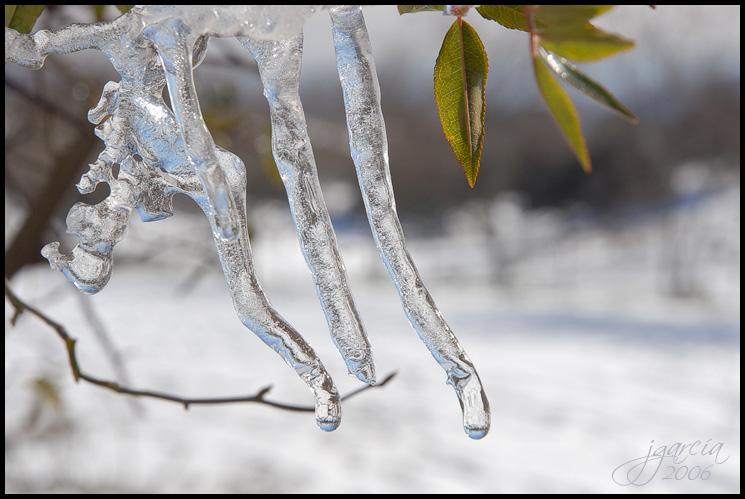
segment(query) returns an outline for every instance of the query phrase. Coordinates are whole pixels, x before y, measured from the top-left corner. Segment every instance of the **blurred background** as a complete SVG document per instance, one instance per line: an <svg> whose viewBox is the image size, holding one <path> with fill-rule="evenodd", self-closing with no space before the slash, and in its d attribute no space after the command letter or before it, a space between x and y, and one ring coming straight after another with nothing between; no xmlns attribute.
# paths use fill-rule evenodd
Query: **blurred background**
<svg viewBox="0 0 745 499"><path fill-rule="evenodd" d="M340 430L324 435L311 417L252 405L182 409L160 401L136 401L72 381L63 346L46 326L29 315L10 328L12 309L6 300L6 492L629 492L739 492L740 196L740 6L620 6L596 20L599 26L637 42L635 49L581 69L606 87L640 119L634 126L569 88L579 112L595 170L584 174L535 88L526 33L504 29L472 12L465 19L477 29L488 55L486 133L477 185L470 189L440 127L432 87L432 70L443 38L453 19L431 12L399 16L393 5L364 8L380 81L397 206L413 256L430 291L479 370L492 403L494 426L487 439L473 443L461 432L458 404L442 373L409 326L372 241L349 153L342 96L336 72L328 15L320 11L307 21L301 94L323 189L355 295L376 353L379 377L398 371L391 384L348 401ZM101 294L86 298L40 257L41 246L55 240L68 252L77 240L65 233L64 216L76 200L94 204L109 195L105 185L82 197L73 186L103 148L85 117L107 81L119 78L103 54L88 51L49 58L40 72L5 65L5 192L6 276L19 295L64 324L78 341L82 362L91 372L139 386L193 396L250 394L271 383L275 400L312 402L296 376L235 319L206 220L190 199L177 196L175 217L146 225L134 216L128 237L117 248L115 277ZM241 157L248 169L248 206L256 266L270 300L316 349L344 394L356 388L332 344L294 233L284 190L271 158L269 114L255 62L235 40L211 40L205 62L194 72L204 117L217 143ZM650 446L710 440L724 445L710 480L689 478L662 481L662 471L644 487L620 487L611 476L615 467L646 454ZM57 29L74 22L94 22L93 11L83 6L49 6L33 29ZM118 15L113 6L104 11L105 20Z"/></svg>

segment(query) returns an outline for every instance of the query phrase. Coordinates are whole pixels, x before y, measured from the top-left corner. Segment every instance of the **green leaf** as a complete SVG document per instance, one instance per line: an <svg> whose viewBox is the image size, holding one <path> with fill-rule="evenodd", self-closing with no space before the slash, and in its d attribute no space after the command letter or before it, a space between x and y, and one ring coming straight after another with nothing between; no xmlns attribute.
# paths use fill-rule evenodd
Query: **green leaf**
<svg viewBox="0 0 745 499"><path fill-rule="evenodd" d="M540 46L538 52L540 56L549 67L560 77L593 99L602 104L619 113L634 123L638 122L636 116L624 106L611 94L596 82L577 69L576 66L566 59L550 52L542 46Z"/></svg>
<svg viewBox="0 0 745 499"><path fill-rule="evenodd" d="M602 14L614 7L614 5L538 5L534 11L534 19L546 25L560 24L564 25L574 23L582 24L589 20Z"/></svg>
<svg viewBox="0 0 745 499"><path fill-rule="evenodd" d="M522 5L480 5L476 10L485 18L496 22L507 28L528 31L525 16Z"/></svg>
<svg viewBox="0 0 745 499"><path fill-rule="evenodd" d="M37 19L46 6L44 5L5 5L5 27L10 27L21 33L29 33L33 27Z"/></svg>
<svg viewBox="0 0 745 499"><path fill-rule="evenodd" d="M560 127L569 145L585 171L589 173L591 169L591 162L577 113L569 97L552 75L551 72L542 60L540 56L536 54L533 58L536 79L540 90L550 110Z"/></svg>
<svg viewBox="0 0 745 499"><path fill-rule="evenodd" d="M453 24L446 35L436 62L434 74L434 93L443 130L465 174L470 186L474 187L480 164L480 158L484 135L485 97L485 86L488 70L488 60L482 43L475 30L459 17Z"/></svg>
<svg viewBox="0 0 745 499"><path fill-rule="evenodd" d="M573 23L561 25L557 24L545 26L536 30L541 39L541 43L550 51L572 60L581 61L593 61L614 55L619 52L629 49L635 46L633 42L616 35L608 33L597 28L588 22L579 24Z"/></svg>
<svg viewBox="0 0 745 499"><path fill-rule="evenodd" d="M103 13L105 6L106 5L91 5L92 9L93 9L96 20L96 22L100 22L103 21Z"/></svg>
<svg viewBox="0 0 745 499"><path fill-rule="evenodd" d="M445 5L398 5L398 11L400 15L408 13L413 13L425 11L438 11L443 12Z"/></svg>

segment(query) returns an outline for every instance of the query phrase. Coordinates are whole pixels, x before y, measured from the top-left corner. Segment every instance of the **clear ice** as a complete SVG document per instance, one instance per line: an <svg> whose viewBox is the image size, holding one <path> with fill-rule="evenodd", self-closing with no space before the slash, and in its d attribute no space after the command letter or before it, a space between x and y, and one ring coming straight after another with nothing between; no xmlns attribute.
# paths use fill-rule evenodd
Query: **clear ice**
<svg viewBox="0 0 745 499"><path fill-rule="evenodd" d="M108 283L113 268L113 247L124 238L133 208L144 222L159 220L173 215L172 196L181 192L193 198L207 216L239 320L283 358L307 384L315 397L317 425L328 432L337 428L341 420L340 398L332 379L309 344L271 305L254 272L246 224L245 199L245 166L239 157L215 145L202 117L192 72L203 60L210 37L235 37L257 61L270 111L273 154L286 190L298 237L334 341L352 375L369 384L376 382L372 350L350 291L345 269L323 197L298 91L303 47L302 25L317 6L137 6L111 22L71 26L55 31L41 30L30 36L5 28L5 60L32 69L40 69L47 55L94 49L106 54L122 80L105 84L99 103L87 115L106 147L76 185L81 193L91 193L101 181L109 184L112 193L98 205L76 203L67 214L67 231L81 240L68 255L60 254L58 241L46 245L41 252L53 268L61 271L83 293L97 293ZM475 368L440 313L420 277L408 250L396 211L391 180L379 87L366 26L360 6L329 6L338 71L343 90L351 152L376 245L401 297L402 305L415 331L447 374L448 382L454 387L463 412L463 427L471 439L485 437L490 425L489 404ZM161 94L167 85L173 111L166 106Z"/></svg>

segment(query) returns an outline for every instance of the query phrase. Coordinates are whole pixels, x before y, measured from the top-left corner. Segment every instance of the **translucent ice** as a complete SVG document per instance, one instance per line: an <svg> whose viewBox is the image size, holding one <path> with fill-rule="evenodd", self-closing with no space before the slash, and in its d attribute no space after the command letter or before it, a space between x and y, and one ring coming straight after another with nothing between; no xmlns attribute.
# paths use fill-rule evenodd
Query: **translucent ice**
<svg viewBox="0 0 745 499"><path fill-rule="evenodd" d="M346 273L336 242L336 237L324 202L304 115L298 92L303 40L301 34L289 40L267 41L238 38L255 58L259 67L266 97L269 103L272 128L272 148L275 160L285 187L302 249L316 285L318 295L323 307L333 339L347 364L349 371L365 382L374 383L375 373L371 348L349 289Z"/></svg>
<svg viewBox="0 0 745 499"><path fill-rule="evenodd" d="M373 235L382 258L398 290L405 311L413 327L439 364L447 371L448 381L455 389L462 408L464 429L473 438L481 438L487 434L490 423L489 404L474 366L443 318L422 281L407 249L402 230L396 211L388 160L388 147L380 101L380 91L361 6L330 6L330 11L339 78L343 88L351 152L356 168L359 182Z"/></svg>
<svg viewBox="0 0 745 499"><path fill-rule="evenodd" d="M236 311L241 321L279 354L309 386L316 399L316 419L322 430L332 430L339 426L341 415L338 393L330 376L311 347L271 306L254 273L245 221L245 167L238 157L216 146L204 125L192 79L192 60L198 64L207 40L203 35L216 29L212 17L203 26L191 16L172 18L179 13L171 9L133 9L113 22L86 26L75 25L56 32L40 31L32 37L6 29L6 59L29 67L40 68L47 54L94 48L104 51L121 76L121 82L108 82L97 106L90 111L89 118L106 147L78 184L81 193L91 192L102 180L111 186L111 195L94 207L80 202L71 208L67 218L68 231L81 240L68 256L58 253L59 243L48 244L42 251L52 267L61 270L82 292L97 293L108 283L112 269L112 254L115 244L125 236L132 209L136 209L144 222L172 216L172 196L180 191L193 198L208 216ZM174 109L173 114L160 97L167 82ZM228 32L234 35L252 33L242 29ZM117 177L112 174L113 164L120 165ZM236 16L222 16L236 25Z"/></svg>
<svg viewBox="0 0 745 499"><path fill-rule="evenodd" d="M246 224L245 201L245 166L237 156L215 145L202 117L192 74L204 56L210 37L236 37L257 60L270 110L273 153L285 186L301 245L334 340L351 373L369 384L376 381L371 349L350 290L320 186L298 90L303 43L302 24L316 8L309 6L137 6L112 22L69 26L60 30L24 35L5 29L6 61L39 70L47 55L95 48L106 54L122 80L105 84L99 103L88 113L106 147L77 185L81 193L92 192L100 181L110 184L112 194L96 206L76 203L67 216L68 231L81 239L69 255L59 254L59 242L46 245L42 252L52 267L61 270L82 292L97 293L108 283L112 270L114 246L126 235L130 214L135 209L144 222L172 216L172 196L180 191L195 200L208 217L238 318L286 361L306 383L316 398L316 421L325 431L336 429L341 417L339 397L333 381L310 346L271 306L254 273ZM463 409L464 429L473 438L483 437L489 429L489 405L473 365L441 315L422 282L407 249L395 208L378 83L362 12L359 6L330 7L337 66L343 89L351 149L371 227L380 253L398 290L407 316L425 345L446 372ZM173 112L164 104L161 93L167 85Z"/></svg>

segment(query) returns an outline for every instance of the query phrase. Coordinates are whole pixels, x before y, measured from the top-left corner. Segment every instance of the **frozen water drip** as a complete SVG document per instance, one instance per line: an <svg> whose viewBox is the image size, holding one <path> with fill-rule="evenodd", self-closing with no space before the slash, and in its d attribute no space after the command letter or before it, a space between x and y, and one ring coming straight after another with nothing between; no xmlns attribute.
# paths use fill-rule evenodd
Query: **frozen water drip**
<svg viewBox="0 0 745 499"><path fill-rule="evenodd" d="M375 370L371 347L351 291L321 188L298 90L303 46L302 26L306 18L318 9L314 6L136 6L109 23L75 24L56 31L41 30L30 36L5 28L6 61L39 70L48 54L63 54L91 48L105 53L122 79L118 82L108 82L87 117L106 146L78 183L80 193L91 193L101 181L108 183L112 193L98 205L76 204L68 211L67 230L81 240L68 255L60 254L57 241L46 245L41 252L53 268L59 270L84 293L97 293L107 285L113 269L113 247L125 237L132 209L145 221L157 221L173 215L172 195L183 192L197 203L208 218L238 318L291 367L313 392L317 425L328 432L337 428L341 420L340 398L334 382L309 344L271 305L255 275L246 222L246 175L244 163L235 154L216 146L203 120L192 72L203 60L210 37L236 37L257 61L270 111L273 155L283 180L301 248L312 276L334 342L352 375L366 383L375 384ZM420 277L407 248L395 206L389 168L385 127L380 106L380 91L365 23L360 6L331 6L329 10L339 76L343 90L351 153L376 245L398 291L405 312L418 335L447 374L448 383L454 387L463 412L463 427L471 439L485 437L490 425L489 404L475 368L440 313ZM166 106L161 95L167 86L173 111Z"/></svg>

